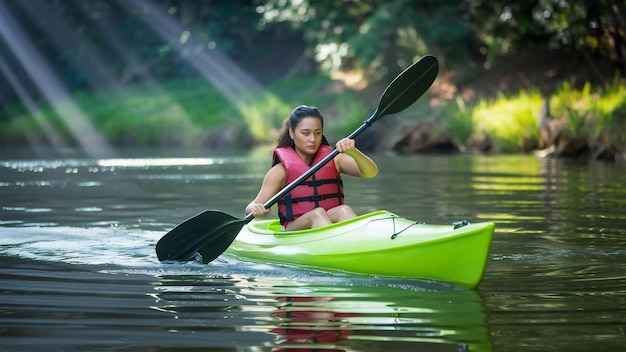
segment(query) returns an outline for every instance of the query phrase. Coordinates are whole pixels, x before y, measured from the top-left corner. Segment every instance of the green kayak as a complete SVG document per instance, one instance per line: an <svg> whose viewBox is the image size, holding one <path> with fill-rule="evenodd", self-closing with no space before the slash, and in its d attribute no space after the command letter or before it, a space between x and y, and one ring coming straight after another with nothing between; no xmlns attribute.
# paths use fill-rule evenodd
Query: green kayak
<svg viewBox="0 0 626 352"><path fill-rule="evenodd" d="M266 262L290 264L319 269L380 276L431 279L453 283L469 288L474 288L480 283L487 261L491 240L494 230L494 224L489 222L473 223L460 223L452 225L429 225L409 220L387 211L382 210L363 215L347 221L316 229L299 231L282 232L279 220L254 220L243 227L226 252L240 258Z"/></svg>

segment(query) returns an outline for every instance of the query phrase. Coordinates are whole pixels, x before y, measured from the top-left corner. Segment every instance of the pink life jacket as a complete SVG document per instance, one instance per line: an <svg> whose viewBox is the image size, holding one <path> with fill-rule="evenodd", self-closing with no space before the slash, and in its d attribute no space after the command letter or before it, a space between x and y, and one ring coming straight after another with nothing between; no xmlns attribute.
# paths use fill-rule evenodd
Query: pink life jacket
<svg viewBox="0 0 626 352"><path fill-rule="evenodd" d="M309 178L301 183L285 196L278 199L278 212L281 224L297 219L298 217L315 208L320 207L328 210L342 204L344 198L342 181L341 176L333 162L328 162ZM283 147L275 149L274 153L283 165L286 171L286 184L289 184L307 171L334 150L329 145L321 145L318 150L311 166L307 165L298 155L292 147Z"/></svg>

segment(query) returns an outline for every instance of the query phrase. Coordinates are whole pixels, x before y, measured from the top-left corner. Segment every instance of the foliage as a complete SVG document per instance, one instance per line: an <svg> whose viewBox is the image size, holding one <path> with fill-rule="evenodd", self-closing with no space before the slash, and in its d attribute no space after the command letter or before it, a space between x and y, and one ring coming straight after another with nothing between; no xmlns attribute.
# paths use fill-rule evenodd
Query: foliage
<svg viewBox="0 0 626 352"><path fill-rule="evenodd" d="M565 48L585 58L590 67L600 75L599 68L607 62L626 70L626 40L624 36L626 5L616 0L537 0L514 2L502 0L375 0L345 1L278 0L196 1L192 0L112 1L2 0L3 13L15 21L12 32L0 35L0 46L5 62L3 72L11 72L22 86L0 84L0 103L5 108L27 95L38 101L42 96L40 77L33 75L33 63L24 59L38 57L49 66L49 70L70 93L85 90L94 91L122 87L132 83L187 79L198 76L198 68L191 63L199 57L219 52L267 83L294 72L312 74L340 69L362 71L370 81L386 81L425 53L435 53L444 69L470 73L475 67L494 67L501 55L527 50L538 44L548 42L554 48ZM32 49L27 55L17 56L13 37L31 41Z"/></svg>
<svg viewBox="0 0 626 352"><path fill-rule="evenodd" d="M402 68L425 53L434 53L449 67L462 71L477 66L493 67L501 56L529 48L538 43L549 42L553 48L567 48L586 57L590 66L598 70L592 56L606 58L626 68L624 29L626 10L623 4L615 0L581 0L577 1L541 0L514 2L502 0L426 0L420 1L400 0L380 1L376 0L348 1L267 0L264 6L264 22L290 22L294 28L304 31L305 37L326 69L357 69L365 71L371 79L384 81L390 78L395 68Z"/></svg>
<svg viewBox="0 0 626 352"><path fill-rule="evenodd" d="M589 114L592 112L592 108L595 97L591 93L591 85L587 82L580 91L572 88L571 84L566 82L553 95L550 100L551 113L553 118L564 121L562 131L573 136L580 136L586 134L586 125L590 118Z"/></svg>
<svg viewBox="0 0 626 352"><path fill-rule="evenodd" d="M471 145L486 136L503 152L528 152L536 148L538 143L538 115L545 98L536 89L527 89L509 97L501 95L493 100L483 99L474 104L465 104L460 98L439 109L444 128L448 130L457 145L464 146ZM626 144L626 86L618 82L601 88L594 88L588 83L579 89L574 88L566 81L554 92L549 101L551 114L551 118L558 122L556 132L568 138L587 140L591 147L598 150L607 149L613 151L625 150Z"/></svg>
<svg viewBox="0 0 626 352"><path fill-rule="evenodd" d="M367 115L369 105L356 92L328 82L334 69L364 75L366 84L375 85L388 80L424 53L433 53L439 58L441 70L461 83L479 68L497 68L503 55L515 55L547 43L551 49L569 53L568 61L583 61L595 76L596 88L566 83L557 89L550 101L555 119L564 121L562 131L611 148L624 148L625 93L619 79L626 66L625 5L618 0L534 0L514 2L502 0L325 0L239 0L235 1L187 0L115 1L1 0L0 11L10 25L0 28L0 119L4 141L15 140L20 135L30 139L50 139L50 130L66 136L70 133L51 105L70 96L110 141L117 143L162 143L182 145L194 144L211 130L226 125L245 132L260 142L267 142L292 108L299 104L319 105L330 120L328 133L343 136ZM514 96L500 96L475 103L455 98L438 111L457 144L465 144L485 133L504 150L532 150L536 142L536 117L540 96L531 88ZM240 94L240 102L230 102L198 77L210 80L233 66L252 78L236 76L235 82L261 82L254 95ZM216 57L224 59L213 64Z"/></svg>
<svg viewBox="0 0 626 352"><path fill-rule="evenodd" d="M615 84L605 88L599 98L595 102L595 120L589 123L592 132L591 137L595 145L602 146L607 146L612 150L626 150L626 86Z"/></svg>
<svg viewBox="0 0 626 352"><path fill-rule="evenodd" d="M564 83L551 99L552 110L555 119L563 121L562 131L576 137L587 139L591 145L598 147L604 147L614 150L623 149L626 144L626 86L618 84L609 85L600 89L593 89L588 83L580 90L573 89L570 84Z"/></svg>
<svg viewBox="0 0 626 352"><path fill-rule="evenodd" d="M623 54L626 48L626 39L624 35L626 8L623 3L615 0L581 0L573 1L551 0L539 0L512 2L501 0L474 0L463 2L468 15L468 21L474 28L474 37L479 39L485 45L481 49L487 56L486 64L493 65L500 55L526 49L538 43L547 42L554 48L568 48L585 56L591 66L595 66L592 56L608 58L623 68L626 67L626 59Z"/></svg>
<svg viewBox="0 0 626 352"><path fill-rule="evenodd" d="M451 101L440 109L439 110L439 120L443 121L442 125L445 130L449 132L454 143L458 146L465 146L467 144L474 133L474 123L472 117L472 110L459 96L453 101Z"/></svg>
<svg viewBox="0 0 626 352"><path fill-rule="evenodd" d="M377 0L351 1L334 0L326 2L269 0L265 5L264 12L266 21L284 21L292 23L294 28L302 29L306 38L314 49L318 59L326 70L353 69L364 70L370 79L376 81L386 81L393 77L396 71L403 69L424 54L434 51L444 56L449 60L458 62L466 58L463 46L458 43L466 41L470 35L470 25L462 18L463 14L458 1L425 1L395 0L382 2Z"/></svg>
<svg viewBox="0 0 626 352"><path fill-rule="evenodd" d="M522 91L515 96L508 97L500 95L495 101L480 100L472 109L472 120L474 125L473 130L476 132L484 132L504 152L529 151L536 146L538 137L537 115L543 99L540 93L534 89L529 91Z"/></svg>
<svg viewBox="0 0 626 352"><path fill-rule="evenodd" d="M116 145L161 145L196 146L209 134L226 126L234 127L236 133L252 136L258 143L270 143L293 107L303 104L319 106L326 118L325 133L331 142L349 134L370 114L370 102L363 101L363 96L349 90L323 76L311 77L294 77L270 85L265 93L256 97L249 106L237 109L202 80L173 81L158 86L141 85L116 91L105 91L94 94L82 92L71 98L90 119L107 140ZM483 99L475 103L466 103L459 97L433 110L424 98L411 109L411 115L434 117L434 121L441 121L440 131L449 135L458 146L471 148L483 138L487 138L502 152L528 152L537 147L539 129L537 125L538 113L545 98L534 88L509 96L501 95L495 99ZM594 88L588 83L578 90L565 82L554 93L550 100L552 118L559 123L560 132L570 137L587 139L593 148L614 151L624 150L626 146L626 86L617 82L606 87ZM69 141L72 137L51 106L43 106L33 111L12 111L13 119L0 122L3 142L45 141L48 137L42 121L49 122L48 130L53 130ZM233 147L241 146L242 141L235 141ZM414 116L402 116L414 120Z"/></svg>
<svg viewBox="0 0 626 352"><path fill-rule="evenodd" d="M294 107L301 104L319 105L329 122L326 127L327 134L335 136L343 134L348 126L352 126L357 116L363 120L363 103L352 93L340 94L326 88L331 84L328 78L320 76L316 78L295 77L274 83L263 93L245 100L246 104L233 106L214 88L200 79L168 82L158 85L143 84L119 90L102 91L94 94L86 92L75 93L71 98L109 142L118 145L166 145L189 146L195 145L210 132L229 126L250 136L259 143L272 142L276 132ZM0 121L3 142L24 140L29 134L38 140L45 140L44 130L38 124L37 116L43 116L45 121L53 121L55 130L67 140L73 139L56 115L52 106L45 105L33 112L13 111L11 120Z"/></svg>

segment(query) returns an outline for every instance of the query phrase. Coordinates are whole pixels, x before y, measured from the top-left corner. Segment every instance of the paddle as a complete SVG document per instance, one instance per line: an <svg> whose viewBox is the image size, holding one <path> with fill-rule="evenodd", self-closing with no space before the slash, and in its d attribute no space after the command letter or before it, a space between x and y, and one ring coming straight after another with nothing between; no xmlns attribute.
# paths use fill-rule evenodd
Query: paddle
<svg viewBox="0 0 626 352"><path fill-rule="evenodd" d="M193 259L199 253L203 262L208 263L218 257L228 248L244 225L251 221L254 217L251 213L240 219L219 211L207 210L187 220L176 227L161 238L156 245L156 253L160 261L168 260L185 261ZM428 90L438 74L438 61L434 56L426 55L399 74L387 87L383 94L375 111L363 124L347 137L353 139L383 116L400 112L412 104ZM310 177L339 153L336 149L332 152L266 202L263 207L269 208L299 184Z"/></svg>

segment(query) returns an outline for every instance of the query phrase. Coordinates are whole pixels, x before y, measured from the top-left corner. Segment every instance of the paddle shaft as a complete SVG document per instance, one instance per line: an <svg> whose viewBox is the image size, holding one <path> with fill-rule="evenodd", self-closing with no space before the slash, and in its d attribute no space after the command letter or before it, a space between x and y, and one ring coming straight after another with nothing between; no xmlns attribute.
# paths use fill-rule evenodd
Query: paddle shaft
<svg viewBox="0 0 626 352"><path fill-rule="evenodd" d="M218 211L205 211L182 223L170 231L157 242L156 250L159 260L189 260L197 253L201 254L203 263L208 263L223 253L233 241L242 227L255 217L251 213L240 219ZM426 55L399 74L387 87L380 100L377 109L363 124L348 136L352 140L384 115L400 112L416 101L422 94L426 92L436 78L438 71L438 63L436 58L430 55ZM331 153L313 166L306 172L286 186L264 204L264 208L269 208L281 198L315 173L340 153L335 148Z"/></svg>
<svg viewBox="0 0 626 352"><path fill-rule="evenodd" d="M350 134L347 138L354 139L381 117L387 114L395 113L403 110L414 102L424 93L426 89L418 94L411 94L411 90L415 90L417 84L424 83L422 80L428 80L428 88L437 75L437 69L434 70L434 76L432 69L438 67L437 61L434 57L427 55L421 60L416 62L400 74L390 83L381 97L378 107L370 117L364 121L362 125ZM264 205L265 208L269 208L281 198L291 191L301 183L310 177L340 153L336 148L333 151L303 174L296 179L267 201ZM431 65L428 69L421 72L418 78L405 74L405 72L412 70L414 66L424 64L422 60L430 60ZM254 216L250 213L243 219L246 223L252 220ZM417 90L422 89L418 86Z"/></svg>
<svg viewBox="0 0 626 352"><path fill-rule="evenodd" d="M293 181L279 192L267 201L264 205L265 208L269 208L281 198L291 191L301 183L310 177L340 153L336 148L333 151L313 166L307 171ZM353 139L357 136L372 124L372 119L378 116L378 110L369 118L356 130L350 134L347 138ZM254 215L248 214L245 219L251 221Z"/></svg>

